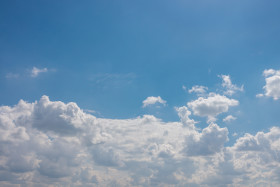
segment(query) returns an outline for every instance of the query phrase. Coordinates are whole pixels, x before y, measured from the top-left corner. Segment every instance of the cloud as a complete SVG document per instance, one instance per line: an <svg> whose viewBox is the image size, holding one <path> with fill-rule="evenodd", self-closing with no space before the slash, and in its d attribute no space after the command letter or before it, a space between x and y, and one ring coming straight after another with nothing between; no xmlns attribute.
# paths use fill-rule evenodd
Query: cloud
<svg viewBox="0 0 280 187"><path fill-rule="evenodd" d="M191 113L186 106L176 108L181 121L165 122L151 115L146 115L130 119L119 119L97 118L90 114L84 113L75 102L66 103L59 101L51 101L48 96L44 96L38 101L31 103L20 100L16 106L0 106L0 186L11 186L15 185L30 186L173 186L244 186L251 185L278 186L280 182L280 131L279 127L273 127L267 132L259 132L255 135L247 134L238 138L233 146L226 146L229 132L227 128L223 128L213 123L200 130L192 127L197 123L190 119ZM239 102L216 94L211 94L207 98L197 99L205 105L210 104L206 111L213 109L213 102L218 108L215 113L205 112L206 116L214 116L218 113L225 110Z"/></svg>
<svg viewBox="0 0 280 187"><path fill-rule="evenodd" d="M41 73L48 72L48 69L46 68L38 69L40 68L33 67L31 71L30 77L31 76L32 77L36 77Z"/></svg>
<svg viewBox="0 0 280 187"><path fill-rule="evenodd" d="M196 128L193 126L198 122L196 122L192 119L189 118L190 114L191 116L191 111L189 111L187 107L183 106L184 107L177 107L175 108L177 112L179 117L180 117L181 121L181 123L190 128L192 129Z"/></svg>
<svg viewBox="0 0 280 187"><path fill-rule="evenodd" d="M151 97L147 97L142 103L143 103L143 107L147 107L148 105L152 105L158 103L165 105L166 103L165 99L164 101L159 95L158 97L150 96Z"/></svg>
<svg viewBox="0 0 280 187"><path fill-rule="evenodd" d="M234 146L229 149L232 153L234 155L235 159L233 163L236 169L243 173L247 172L243 177L249 178L253 180L256 184L258 183L262 183L266 186L278 186L280 183L279 170L280 172L279 160L280 162L280 148L279 150L280 142L280 131L279 127L273 127L267 133L263 132L258 132L255 136L250 134L246 134L238 139L234 145Z"/></svg>
<svg viewBox="0 0 280 187"><path fill-rule="evenodd" d="M19 74L13 73L7 73L5 77L8 79L14 79L19 78Z"/></svg>
<svg viewBox="0 0 280 187"><path fill-rule="evenodd" d="M229 95L230 96L237 92L238 91L242 91L244 90L244 86L243 85L240 87L239 87L236 85L232 84L231 80L229 75L219 75L219 76L222 80L222 87L226 89L224 92L225 95Z"/></svg>
<svg viewBox="0 0 280 187"><path fill-rule="evenodd" d="M229 108L229 107L236 106L240 103L238 101L234 99L230 99L225 96L214 93L210 93L207 98L203 97L199 97L198 99L187 103L187 105L194 113L194 115L197 115L202 117L206 117L208 118L208 122L212 122L216 120L216 116L221 113L227 112Z"/></svg>
<svg viewBox="0 0 280 187"><path fill-rule="evenodd" d="M209 126L204 129L203 129L201 133L196 132L189 136L186 136L186 141L185 139L186 148L183 150L190 156L203 156L215 154L215 153L220 152L223 147L224 143L226 143L227 140L228 142L228 132L227 128L221 128L216 124L210 124Z"/></svg>
<svg viewBox="0 0 280 187"><path fill-rule="evenodd" d="M280 96L280 70L268 69L269 70L264 70L263 75L265 78L266 85L263 87L264 91L264 94L258 94L255 96L259 97L268 96L266 97L271 97L275 100L278 100Z"/></svg>
<svg viewBox="0 0 280 187"><path fill-rule="evenodd" d="M208 89L207 87L203 86L195 85L197 86L194 86L190 89L187 91L190 93L196 93L198 95L204 95Z"/></svg>
<svg viewBox="0 0 280 187"><path fill-rule="evenodd" d="M264 94L257 94L256 97L259 98L264 97Z"/></svg>
<svg viewBox="0 0 280 187"><path fill-rule="evenodd" d="M236 132L231 135L234 137L238 136L238 135Z"/></svg>
<svg viewBox="0 0 280 187"><path fill-rule="evenodd" d="M237 117L231 116L233 115L230 115L226 116L223 120L223 122L230 122L237 119L235 118Z"/></svg>

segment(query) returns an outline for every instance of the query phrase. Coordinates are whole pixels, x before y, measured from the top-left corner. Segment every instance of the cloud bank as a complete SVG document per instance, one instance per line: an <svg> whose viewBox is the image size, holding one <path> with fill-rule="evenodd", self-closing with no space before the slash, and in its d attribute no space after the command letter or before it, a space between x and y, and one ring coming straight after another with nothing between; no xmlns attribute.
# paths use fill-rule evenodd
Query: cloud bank
<svg viewBox="0 0 280 187"><path fill-rule="evenodd" d="M29 103L21 100L16 106L0 106L0 182L1 186L99 186L249 186L277 186L280 182L280 131L279 127L273 127L267 132L259 132L255 135L249 134L239 137L232 146L224 146L229 139L228 129L212 122L211 124L200 130L193 128L196 122L190 118L191 113L187 107L178 107L177 111L180 118L179 122L164 122L154 116L146 115L137 118L120 120L116 119L97 118L91 114L87 114L74 103L64 103L60 101L50 101L47 96L43 96L38 102ZM212 95L207 98L194 101L190 105L198 115L211 117L227 110L229 106L237 106L238 102L219 95Z"/></svg>

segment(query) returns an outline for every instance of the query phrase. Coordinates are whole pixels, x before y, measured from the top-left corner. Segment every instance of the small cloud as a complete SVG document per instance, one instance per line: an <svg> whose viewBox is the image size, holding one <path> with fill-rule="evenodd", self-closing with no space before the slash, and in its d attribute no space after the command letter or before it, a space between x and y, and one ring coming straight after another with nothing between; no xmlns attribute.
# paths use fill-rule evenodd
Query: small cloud
<svg viewBox="0 0 280 187"><path fill-rule="evenodd" d="M264 97L264 94L257 94L256 96L257 98Z"/></svg>
<svg viewBox="0 0 280 187"><path fill-rule="evenodd" d="M38 69L40 68L33 67L33 69L31 71L31 75L29 76L33 77L37 77L40 73L48 72L48 69L46 68Z"/></svg>
<svg viewBox="0 0 280 187"><path fill-rule="evenodd" d="M82 110L85 112L94 114L97 113L95 110L85 109L86 110Z"/></svg>
<svg viewBox="0 0 280 187"><path fill-rule="evenodd" d="M182 88L185 92L187 89L187 87L183 85Z"/></svg>
<svg viewBox="0 0 280 187"><path fill-rule="evenodd" d="M194 86L190 89L187 91L190 93L196 93L198 95L204 95L208 89L208 87L196 85Z"/></svg>
<svg viewBox="0 0 280 187"><path fill-rule="evenodd" d="M230 96L237 92L238 91L242 91L244 90L244 86L243 85L240 87L239 87L236 85L232 84L231 80L229 75L218 75L220 76L217 76L221 78L223 82L222 83L222 87L226 89L224 92L225 95L229 95Z"/></svg>
<svg viewBox="0 0 280 187"><path fill-rule="evenodd" d="M230 122L236 120L237 118L231 115L229 115L223 119L223 122Z"/></svg>
<svg viewBox="0 0 280 187"><path fill-rule="evenodd" d="M165 99L164 101L159 95L158 97L150 96L151 97L147 97L142 103L143 103L143 108L149 106L147 105L152 105L158 103L165 105L166 103Z"/></svg>
<svg viewBox="0 0 280 187"><path fill-rule="evenodd" d="M238 135L236 132L231 135L234 137L238 136Z"/></svg>

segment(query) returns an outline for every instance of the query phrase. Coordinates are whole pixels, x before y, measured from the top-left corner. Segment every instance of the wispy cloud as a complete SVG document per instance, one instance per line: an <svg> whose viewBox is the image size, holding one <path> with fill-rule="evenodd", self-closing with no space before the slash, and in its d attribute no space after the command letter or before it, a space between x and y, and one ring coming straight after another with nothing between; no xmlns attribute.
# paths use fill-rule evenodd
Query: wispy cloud
<svg viewBox="0 0 280 187"><path fill-rule="evenodd" d="M16 73L7 73L5 77L8 79L12 79L19 78L20 75Z"/></svg>
<svg viewBox="0 0 280 187"><path fill-rule="evenodd" d="M190 93L195 93L200 96L205 95L206 91L207 93L208 87L204 86L196 85L194 86L190 89L187 91Z"/></svg>
<svg viewBox="0 0 280 187"><path fill-rule="evenodd" d="M32 77L36 77L40 74L43 73L48 72L48 69L46 68L42 68L42 69L35 67L33 67L31 71L30 77L31 76Z"/></svg>
<svg viewBox="0 0 280 187"><path fill-rule="evenodd" d="M98 74L94 74L89 76L89 81L90 81L96 85L102 86L104 88L117 87L121 87L132 84L136 77L137 77L136 74L132 73L100 73Z"/></svg>

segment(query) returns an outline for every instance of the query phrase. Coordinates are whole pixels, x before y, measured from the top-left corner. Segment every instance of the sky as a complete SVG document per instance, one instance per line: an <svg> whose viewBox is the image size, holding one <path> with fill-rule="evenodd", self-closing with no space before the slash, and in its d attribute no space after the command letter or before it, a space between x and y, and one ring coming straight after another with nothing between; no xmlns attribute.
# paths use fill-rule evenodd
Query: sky
<svg viewBox="0 0 280 187"><path fill-rule="evenodd" d="M0 186L7 186L249 186L280 186L280 117L279 113L280 101L280 34L279 13L280 2L259 0L233 1L211 0L192 0L93 1L85 0L80 2L69 0L53 1L0 1Z"/></svg>

